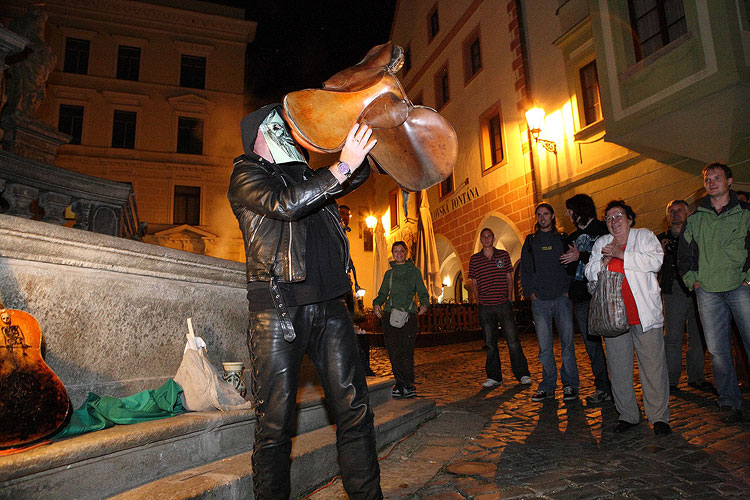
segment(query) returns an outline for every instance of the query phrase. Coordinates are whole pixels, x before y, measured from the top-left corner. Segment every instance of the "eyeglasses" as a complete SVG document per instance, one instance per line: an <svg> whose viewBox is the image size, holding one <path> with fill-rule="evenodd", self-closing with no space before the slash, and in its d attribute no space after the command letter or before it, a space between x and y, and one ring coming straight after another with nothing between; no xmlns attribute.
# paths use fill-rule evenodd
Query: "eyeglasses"
<svg viewBox="0 0 750 500"><path fill-rule="evenodd" d="M613 223L614 221L619 220L625 217L625 216L626 215L621 212L605 217L604 219L607 224Z"/></svg>

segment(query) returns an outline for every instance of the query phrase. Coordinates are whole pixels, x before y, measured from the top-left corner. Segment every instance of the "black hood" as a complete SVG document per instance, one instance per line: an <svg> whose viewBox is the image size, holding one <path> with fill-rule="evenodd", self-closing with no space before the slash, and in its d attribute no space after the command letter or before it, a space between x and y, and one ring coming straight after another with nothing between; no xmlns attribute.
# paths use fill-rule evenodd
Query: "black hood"
<svg viewBox="0 0 750 500"><path fill-rule="evenodd" d="M282 107L280 103L274 103L262 107L255 111L245 116L241 121L241 132L243 149L245 154L255 154L253 150L257 135L258 128L266 118L273 110L277 109L280 115L283 116L282 111Z"/></svg>

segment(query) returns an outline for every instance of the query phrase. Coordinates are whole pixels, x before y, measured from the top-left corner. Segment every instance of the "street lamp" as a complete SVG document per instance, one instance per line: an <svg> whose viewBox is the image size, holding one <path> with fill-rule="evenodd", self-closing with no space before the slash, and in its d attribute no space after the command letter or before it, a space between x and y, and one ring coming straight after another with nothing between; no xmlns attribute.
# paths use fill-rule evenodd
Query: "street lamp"
<svg viewBox="0 0 750 500"><path fill-rule="evenodd" d="M525 113L529 130L537 143L541 143L546 150L556 155L557 153L556 143L553 141L539 138L539 135L544 124L545 112L543 108L535 107Z"/></svg>
<svg viewBox="0 0 750 500"><path fill-rule="evenodd" d="M366 289L359 287L357 287L356 294L356 295L358 298L362 298L364 297L366 293Z"/></svg>
<svg viewBox="0 0 750 500"><path fill-rule="evenodd" d="M367 228L371 229L371 230L375 228L377 224L377 219L375 216L371 215L365 219L365 223L367 227Z"/></svg>

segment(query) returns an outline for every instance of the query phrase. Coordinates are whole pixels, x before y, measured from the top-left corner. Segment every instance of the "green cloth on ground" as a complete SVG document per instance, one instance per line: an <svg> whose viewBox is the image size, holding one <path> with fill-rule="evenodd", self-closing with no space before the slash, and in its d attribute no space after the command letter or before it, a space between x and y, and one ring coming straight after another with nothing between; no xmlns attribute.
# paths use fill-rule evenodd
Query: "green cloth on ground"
<svg viewBox="0 0 750 500"><path fill-rule="evenodd" d="M186 411L182 405L180 395L183 389L173 379L169 379L164 385L154 390L146 390L125 398L116 398L109 396L99 396L93 393L89 393L87 400L80 408L74 411L68 425L51 438L56 439L73 436L111 427L117 424L131 424L174 416Z"/></svg>

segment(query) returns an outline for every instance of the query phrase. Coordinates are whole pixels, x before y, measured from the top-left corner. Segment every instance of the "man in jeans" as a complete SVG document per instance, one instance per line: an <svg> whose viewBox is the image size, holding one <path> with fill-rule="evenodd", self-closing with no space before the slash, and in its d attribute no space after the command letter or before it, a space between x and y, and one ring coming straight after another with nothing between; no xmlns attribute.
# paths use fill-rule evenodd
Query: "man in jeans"
<svg viewBox="0 0 750 500"><path fill-rule="evenodd" d="M512 304L509 298L509 288L513 282L513 270L508 252L494 248L494 233L490 228L484 228L480 233L481 251L471 256L468 277L472 280L471 284L473 292L479 303L479 315L487 349L486 368L487 380L481 384L484 388L490 388L500 385L502 381L501 367L498 350L497 333L498 322L502 328L508 346L513 374L521 384L528 385L531 381L528 365L519 340L513 314Z"/></svg>
<svg viewBox="0 0 750 500"><path fill-rule="evenodd" d="M686 287L695 291L707 346L711 356L714 381L718 394L718 402L722 415L722 422L733 423L742 420L742 396L739 389L731 352L730 331L730 319L734 318L743 341L746 353L750 356L750 248L750 205L738 199L737 194L729 188L733 181L732 171L726 164L712 163L703 168L704 184L707 194L701 201L695 212L689 216L678 245L678 266Z"/></svg>
<svg viewBox="0 0 750 500"><path fill-rule="evenodd" d="M611 401L611 386L608 374L606 356L603 349L602 337L588 334L588 316L591 297L587 288L587 280L584 273L585 267L589 261L594 243L599 236L609 234L605 223L596 218L596 209L592 198L585 194L577 194L566 200L566 213L576 227L576 231L571 234L568 249L560 258L560 262L566 266L568 272L572 277L569 290L569 295L573 305L574 316L580 332L583 338L586 351L589 358L596 388L594 394L586 397L586 402L593 405Z"/></svg>
<svg viewBox="0 0 750 500"><path fill-rule="evenodd" d="M578 396L579 379L575 355L573 332L572 306L568 296L570 277L559 259L567 251L567 236L557 231L553 207L546 203L540 203L535 211L537 221L534 233L527 237L522 248L521 267L521 283L524 295L531 300L532 313L539 345L539 358L543 371L543 377L537 392L531 397L532 401L541 401L553 397L557 384L557 369L554 357L554 340L552 328L553 318L560 338L561 350L561 374L564 400L575 400Z"/></svg>
<svg viewBox="0 0 750 500"><path fill-rule="evenodd" d="M679 236L689 215L688 205L685 200L673 200L667 206L667 215L670 225L669 229L657 236L664 250L664 260L658 276L664 305L665 327L665 350L670 392L677 391L682 368L683 338L687 324L688 348L685 356L688 385L698 389L712 391L713 387L704 377L705 347L695 303L695 296L683 283L677 270L677 252Z"/></svg>

